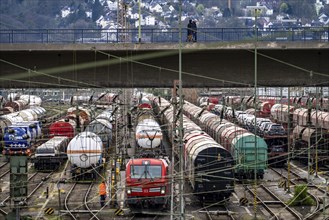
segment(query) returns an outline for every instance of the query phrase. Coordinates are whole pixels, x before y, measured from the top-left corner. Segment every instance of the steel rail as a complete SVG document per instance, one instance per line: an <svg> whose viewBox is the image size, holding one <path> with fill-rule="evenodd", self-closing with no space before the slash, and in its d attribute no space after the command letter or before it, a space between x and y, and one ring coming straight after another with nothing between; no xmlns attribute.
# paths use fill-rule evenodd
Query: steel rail
<svg viewBox="0 0 329 220"><path fill-rule="evenodd" d="M64 203L65 208L70 215L74 220L78 220L77 219L70 210L68 206L68 203L67 202L70 195L74 189L77 184L78 183L74 183L73 185L67 194L65 198Z"/></svg>
<svg viewBox="0 0 329 220"><path fill-rule="evenodd" d="M309 192L307 192L308 195L313 198L313 199L316 203L314 211L306 216L305 215L305 219L310 219L310 215L311 216L315 213L317 213L320 208L320 202L317 196L316 196ZM298 177L298 181L302 181L306 183L309 187L314 187L321 192L323 192L323 190L318 187L317 187L313 185L309 186L307 180L306 180L303 178L302 178L296 173L290 170L291 173L297 177ZM276 173L281 176L288 181L288 178L278 171L272 168L269 169L273 170ZM297 185L299 184L290 179L289 182L293 184L291 185Z"/></svg>
<svg viewBox="0 0 329 220"><path fill-rule="evenodd" d="M265 209L272 215L271 219L273 216L276 220L280 220L280 219L277 215L277 214L273 212L269 206L257 195L254 192L254 191L247 186L246 187L245 186L246 190L252 194L252 196L256 197L258 201L260 201Z"/></svg>
<svg viewBox="0 0 329 220"><path fill-rule="evenodd" d="M285 206L285 210L286 209L292 214L296 217L300 219L302 219L302 218L299 213L298 213L294 210L288 206L277 196L267 187L262 184L260 186L268 193L274 198L280 202L281 204Z"/></svg>
<svg viewBox="0 0 329 220"><path fill-rule="evenodd" d="M97 216L97 214L94 214L92 210L89 208L88 203L88 197L92 188L94 184L92 183L91 183L85 195L84 200L84 205L89 212L94 216L90 218L90 220L94 219L94 218L98 220L100 220Z"/></svg>
<svg viewBox="0 0 329 220"><path fill-rule="evenodd" d="M28 179L28 181L29 181L39 173L37 172L33 173ZM10 196L7 196L0 204L5 204L6 201L10 199Z"/></svg>

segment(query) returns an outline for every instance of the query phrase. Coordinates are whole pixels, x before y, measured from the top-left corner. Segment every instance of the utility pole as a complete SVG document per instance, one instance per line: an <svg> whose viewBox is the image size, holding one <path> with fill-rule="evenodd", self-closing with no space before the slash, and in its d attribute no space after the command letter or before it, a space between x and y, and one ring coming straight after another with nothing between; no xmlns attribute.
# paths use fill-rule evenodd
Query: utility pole
<svg viewBox="0 0 329 220"><path fill-rule="evenodd" d="M126 42L130 39L128 39L128 34L127 32L128 26L126 18L128 5L125 2L125 0L118 0L117 13L118 34L118 39L116 39L120 42Z"/></svg>
<svg viewBox="0 0 329 220"><path fill-rule="evenodd" d="M315 150L315 176L318 177L318 109L319 111L318 106L318 101L319 97L318 92L319 94L318 87L316 87L316 119L315 130L316 136L315 145L316 143Z"/></svg>
<svg viewBox="0 0 329 220"><path fill-rule="evenodd" d="M171 143L173 143L172 148L172 158L171 165L172 163L171 179L172 177L171 186L171 209L170 220L173 220L175 212L177 212L177 206L176 206L173 204L177 201L177 197L175 184L175 180L177 173L175 170L175 161L176 147L177 149L175 142L176 144L176 129L177 129L175 120L173 120L172 125L171 124L173 133L171 135L172 140ZM172 94L173 115L174 116L176 116L177 110L177 85L178 83L176 79L174 82L174 84Z"/></svg>
<svg viewBox="0 0 329 220"><path fill-rule="evenodd" d="M287 192L290 193L290 144L291 146L290 141L290 126L291 122L290 118L291 120L290 113L290 87L288 87L288 125L287 129L288 145L288 150L287 148L288 156L287 163L288 169L287 188Z"/></svg>
<svg viewBox="0 0 329 220"><path fill-rule="evenodd" d="M256 198L257 192L257 164L258 160L257 155L257 149L256 130L256 125L257 119L256 121L256 116L257 110L256 112L257 104L257 42L258 38L257 27L257 19L259 12L260 14L263 8L264 10L264 6L247 6L247 9L254 13L255 19L255 25L254 30L255 34L254 63L254 102L255 114L254 125L255 123L254 130L255 135L254 133L255 138L254 143L255 141L254 149L255 157L256 157L255 161L254 170L254 196L255 194L254 201L254 218L257 219L257 196Z"/></svg>
<svg viewBox="0 0 329 220"><path fill-rule="evenodd" d="M139 21L138 36L138 42L141 43L141 0L138 0L138 4L139 16Z"/></svg>
<svg viewBox="0 0 329 220"><path fill-rule="evenodd" d="M184 137L183 128L183 105L182 84L182 24L181 20L182 16L182 0L180 0L179 3L179 105L180 109L178 117L179 117L179 153L180 151L179 158L179 164L180 180L179 189L180 195L179 199L180 203L180 219L183 220L185 219L184 189L184 166L185 162L184 158L184 154L183 135Z"/></svg>
<svg viewBox="0 0 329 220"><path fill-rule="evenodd" d="M308 138L308 182L310 182L310 174L311 168L310 153L311 144L310 142L310 138ZM307 128L309 133L310 131L311 127L310 129L312 123L311 120L311 107L309 102L308 104L308 108L307 123Z"/></svg>

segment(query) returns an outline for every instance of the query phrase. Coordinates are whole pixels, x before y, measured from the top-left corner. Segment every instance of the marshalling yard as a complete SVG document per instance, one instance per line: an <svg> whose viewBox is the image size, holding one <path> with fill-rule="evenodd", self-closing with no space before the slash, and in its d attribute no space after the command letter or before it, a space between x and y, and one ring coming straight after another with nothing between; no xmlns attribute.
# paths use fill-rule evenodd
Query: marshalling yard
<svg viewBox="0 0 329 220"><path fill-rule="evenodd" d="M8 93L9 100L3 103L3 112L11 108L18 111L1 116L3 154L0 158L1 219L11 219L18 215L23 219L170 219L180 215L179 209L183 206L185 219L325 219L329 217L328 184L328 127L329 123L328 98L308 98L259 96L255 105L253 96L223 94L200 94L191 89L184 89L185 99L180 109L180 101L174 90L169 100L170 89L165 89L165 97L155 96L151 93L128 89L113 92L71 97L70 102L54 101L48 102L35 95L28 95L29 99L24 101L24 95ZM100 206L99 185L101 181L105 181L107 194L104 207ZM181 165L181 155L185 161ZM180 139L180 131L184 132Z"/></svg>

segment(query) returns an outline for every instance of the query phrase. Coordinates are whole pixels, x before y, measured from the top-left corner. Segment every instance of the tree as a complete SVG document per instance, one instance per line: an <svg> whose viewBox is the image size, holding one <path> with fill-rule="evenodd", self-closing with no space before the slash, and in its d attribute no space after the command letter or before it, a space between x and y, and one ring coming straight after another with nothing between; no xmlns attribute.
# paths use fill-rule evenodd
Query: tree
<svg viewBox="0 0 329 220"><path fill-rule="evenodd" d="M291 14L291 9L290 5L286 3L282 3L280 6L280 13Z"/></svg>
<svg viewBox="0 0 329 220"><path fill-rule="evenodd" d="M196 8L196 12L201 15L204 13L204 5L202 4L198 4Z"/></svg>
<svg viewBox="0 0 329 220"><path fill-rule="evenodd" d="M301 205L305 205L310 206L314 205L314 201L313 200L307 193L307 185L303 184L301 185L297 185L295 186L294 197L289 200L287 204L290 205L294 206Z"/></svg>
<svg viewBox="0 0 329 220"><path fill-rule="evenodd" d="M92 9L92 21L94 21L94 22L99 19L100 15L101 16L103 12L103 7L100 3L99 0L95 0L95 2Z"/></svg>
<svg viewBox="0 0 329 220"><path fill-rule="evenodd" d="M301 0L297 1L291 1L290 6L291 4L291 9L292 13L290 13L296 17L303 18L309 20L316 18L316 11L314 5L309 3L308 0Z"/></svg>

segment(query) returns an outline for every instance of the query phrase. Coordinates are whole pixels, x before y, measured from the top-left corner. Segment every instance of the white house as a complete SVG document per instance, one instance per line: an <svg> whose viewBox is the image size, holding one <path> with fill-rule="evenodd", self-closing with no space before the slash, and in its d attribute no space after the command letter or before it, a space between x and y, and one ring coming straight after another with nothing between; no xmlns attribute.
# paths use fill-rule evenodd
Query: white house
<svg viewBox="0 0 329 220"><path fill-rule="evenodd" d="M115 1L113 2L108 0L107 3L109 10L114 11L112 10L117 10L118 5L117 1Z"/></svg>
<svg viewBox="0 0 329 220"><path fill-rule="evenodd" d="M162 7L158 4L154 5L156 6L150 6L150 11L153 12L162 13L163 11Z"/></svg>
<svg viewBox="0 0 329 220"><path fill-rule="evenodd" d="M175 8L171 5L170 4L169 9L171 12L175 11Z"/></svg>
<svg viewBox="0 0 329 220"><path fill-rule="evenodd" d="M155 17L151 16L147 16L146 18L145 16L145 25L155 25Z"/></svg>
<svg viewBox="0 0 329 220"><path fill-rule="evenodd" d="M61 10L61 14L62 18L64 18L70 14L71 13L71 9L69 7L65 7Z"/></svg>

